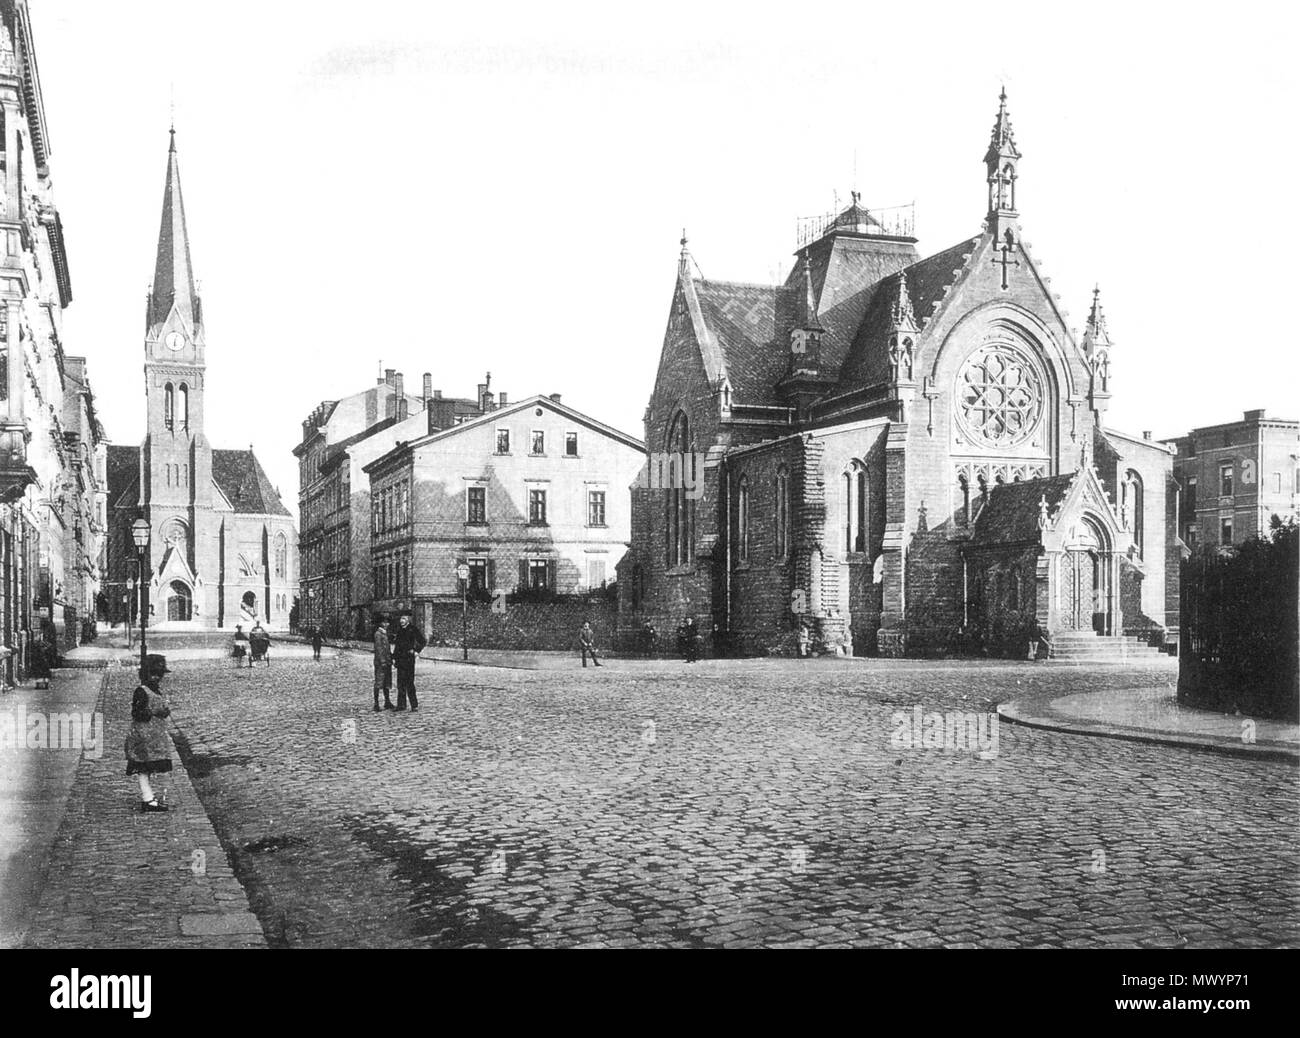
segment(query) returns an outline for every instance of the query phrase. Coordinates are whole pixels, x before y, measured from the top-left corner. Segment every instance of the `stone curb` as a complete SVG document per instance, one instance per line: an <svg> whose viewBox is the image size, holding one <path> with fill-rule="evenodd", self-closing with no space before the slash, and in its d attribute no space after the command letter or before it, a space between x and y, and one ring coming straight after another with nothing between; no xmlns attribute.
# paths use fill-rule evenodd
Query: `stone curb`
<svg viewBox="0 0 1300 1038"><path fill-rule="evenodd" d="M1252 744L1210 735L1189 735L1156 729L1145 729L1111 725L1074 718L1046 716L1035 711L1043 708L1021 700L997 705L997 712L1001 720L1027 727L1066 733L1130 741L1152 745L1167 745L1243 758L1273 760L1300 765L1300 749L1272 741L1263 741Z"/></svg>

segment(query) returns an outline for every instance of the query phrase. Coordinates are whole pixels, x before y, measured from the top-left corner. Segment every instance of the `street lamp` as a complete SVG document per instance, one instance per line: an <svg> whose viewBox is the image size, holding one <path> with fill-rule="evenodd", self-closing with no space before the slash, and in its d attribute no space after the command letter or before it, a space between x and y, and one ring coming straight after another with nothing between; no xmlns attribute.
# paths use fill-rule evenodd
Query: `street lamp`
<svg viewBox="0 0 1300 1038"><path fill-rule="evenodd" d="M128 649L133 648L134 643L132 622L129 615L129 606L136 593L136 579L129 575L126 581L126 593L122 598L124 613L124 623L128 637Z"/></svg>
<svg viewBox="0 0 1300 1038"><path fill-rule="evenodd" d="M141 596L140 603L140 626L141 630L140 659L142 671L145 665L146 651L145 583L144 579L145 565L145 556L150 540L150 524L145 518L137 518L131 526L133 540L136 547L139 565L138 573Z"/></svg>
<svg viewBox="0 0 1300 1038"><path fill-rule="evenodd" d="M470 570L468 565L461 563L457 569L457 574L462 586L462 644L463 660L468 661L467 636L467 593Z"/></svg>

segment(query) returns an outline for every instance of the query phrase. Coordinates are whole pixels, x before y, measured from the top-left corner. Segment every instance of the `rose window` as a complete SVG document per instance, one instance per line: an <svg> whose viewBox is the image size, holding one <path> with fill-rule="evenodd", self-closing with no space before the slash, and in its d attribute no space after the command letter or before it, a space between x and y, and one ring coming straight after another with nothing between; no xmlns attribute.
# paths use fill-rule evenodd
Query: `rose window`
<svg viewBox="0 0 1300 1038"><path fill-rule="evenodd" d="M1041 383L1031 361L1007 345L995 344L981 348L968 359L958 379L959 414L968 434L990 445L1007 446L1016 444L1028 437L1038 423L1042 407Z"/></svg>

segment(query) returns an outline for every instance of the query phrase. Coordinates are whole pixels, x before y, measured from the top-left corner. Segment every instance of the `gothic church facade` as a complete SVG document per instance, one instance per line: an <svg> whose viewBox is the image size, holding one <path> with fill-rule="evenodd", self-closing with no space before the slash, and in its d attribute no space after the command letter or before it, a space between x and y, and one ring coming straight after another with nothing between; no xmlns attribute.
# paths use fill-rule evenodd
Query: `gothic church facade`
<svg viewBox="0 0 1300 1038"><path fill-rule="evenodd" d="M986 156L988 210L978 234L928 258L918 257L910 227L889 227L855 200L810 235L788 280L776 286L710 281L694 274L685 239L659 369L645 420L649 476L633 487L633 540L619 570L622 632L630 638L647 623L669 632L688 614L717 639L716 651L794 653L802 633L815 651L883 655L960 651L1047 655L1066 640L1131 636L1159 646L1177 637L1177 492L1169 447L1109 428L1104 420L1112 391L1111 342L1096 292L1083 334L1076 336L1021 235L1016 193L1020 158L1003 94Z"/></svg>
<svg viewBox="0 0 1300 1038"><path fill-rule="evenodd" d="M107 558L115 623L135 621L138 596L128 592L128 582L137 579L131 524L140 516L148 520L151 533L146 574L148 624L173 628L227 628L259 622L273 629L287 629L295 593L297 537L293 521L252 450L214 450L205 433L206 391L206 344L203 308L194 281L173 129L170 147L153 285L147 301L144 362L147 432L142 447L112 446L108 449L110 524Z"/></svg>

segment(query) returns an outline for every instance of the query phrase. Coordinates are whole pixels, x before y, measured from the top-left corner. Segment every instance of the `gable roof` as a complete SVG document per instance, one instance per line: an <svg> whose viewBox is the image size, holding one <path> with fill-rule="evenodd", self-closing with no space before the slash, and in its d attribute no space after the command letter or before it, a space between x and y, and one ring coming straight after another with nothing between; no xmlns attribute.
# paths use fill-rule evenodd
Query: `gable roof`
<svg viewBox="0 0 1300 1038"><path fill-rule="evenodd" d="M988 500L976 518L972 543L978 545L995 545L1038 540L1041 534L1040 521L1042 499L1046 499L1049 514L1060 505L1070 490L1076 474L1068 473L996 486L988 493Z"/></svg>
<svg viewBox="0 0 1300 1038"><path fill-rule="evenodd" d="M555 400L548 395L539 394L479 415L464 422L408 441L398 443L394 448L363 467L363 472L370 472L378 468L395 456L412 448L449 438L486 426L491 426L504 419L534 406L543 406L571 420L581 424L601 434L617 440L639 452L645 452L645 444L641 441Z"/></svg>
<svg viewBox="0 0 1300 1038"><path fill-rule="evenodd" d="M236 513L290 515L270 482L252 450L225 450L213 449L212 454L212 473L214 482L233 507Z"/></svg>

